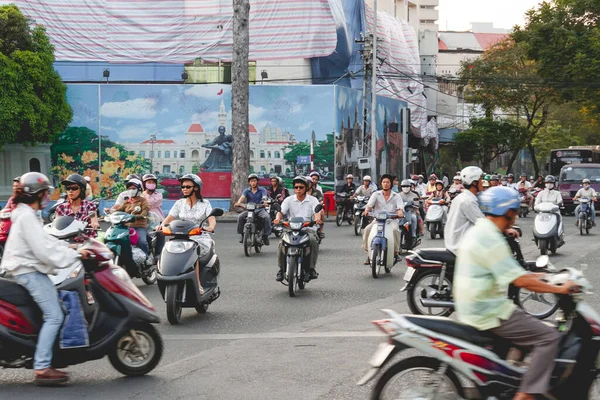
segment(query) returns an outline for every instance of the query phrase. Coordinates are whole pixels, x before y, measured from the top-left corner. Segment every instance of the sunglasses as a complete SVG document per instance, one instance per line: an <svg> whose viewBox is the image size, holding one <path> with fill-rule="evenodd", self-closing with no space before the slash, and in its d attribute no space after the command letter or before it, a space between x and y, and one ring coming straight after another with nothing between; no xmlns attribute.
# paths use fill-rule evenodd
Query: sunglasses
<svg viewBox="0 0 600 400"><path fill-rule="evenodd" d="M182 184L181 189L191 189L195 186L191 185L183 185Z"/></svg>
<svg viewBox="0 0 600 400"><path fill-rule="evenodd" d="M305 186L294 186L294 189L298 190L299 189L305 189Z"/></svg>
<svg viewBox="0 0 600 400"><path fill-rule="evenodd" d="M78 186L68 186L70 187L66 187L66 191L76 191L80 189Z"/></svg>

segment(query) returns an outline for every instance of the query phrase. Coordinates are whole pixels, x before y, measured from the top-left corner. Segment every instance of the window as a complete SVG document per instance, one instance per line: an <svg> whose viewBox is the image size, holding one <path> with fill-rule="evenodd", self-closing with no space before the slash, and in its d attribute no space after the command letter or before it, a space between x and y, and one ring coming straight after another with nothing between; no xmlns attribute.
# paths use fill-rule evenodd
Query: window
<svg viewBox="0 0 600 400"><path fill-rule="evenodd" d="M197 159L199 156L199 152L197 150L193 150L191 154L192 159Z"/></svg>
<svg viewBox="0 0 600 400"><path fill-rule="evenodd" d="M420 20L420 23L423 24L434 24L435 22L435 20Z"/></svg>
<svg viewBox="0 0 600 400"><path fill-rule="evenodd" d="M267 155L268 153L267 158L271 158L272 156L270 151L268 151Z"/></svg>
<svg viewBox="0 0 600 400"><path fill-rule="evenodd" d="M179 174L184 174L184 166L180 166L179 169Z"/></svg>
<svg viewBox="0 0 600 400"><path fill-rule="evenodd" d="M171 151L165 151L165 158L167 158L167 159L171 157L170 152Z"/></svg>
<svg viewBox="0 0 600 400"><path fill-rule="evenodd" d="M164 165L163 168L163 174L169 174L171 172L170 167L170 165Z"/></svg>
<svg viewBox="0 0 600 400"><path fill-rule="evenodd" d="M266 171L266 167L264 166L265 165L261 166L261 171L265 172Z"/></svg>
<svg viewBox="0 0 600 400"><path fill-rule="evenodd" d="M154 151L150 151L150 158L154 158Z"/></svg>
<svg viewBox="0 0 600 400"><path fill-rule="evenodd" d="M157 151L157 158L161 158L161 151Z"/></svg>
<svg viewBox="0 0 600 400"><path fill-rule="evenodd" d="M264 159L265 158L265 154L264 150L260 150L260 158Z"/></svg>
<svg viewBox="0 0 600 400"><path fill-rule="evenodd" d="M33 158L29 160L29 171L32 172L41 172L41 167L39 159L35 158Z"/></svg>
<svg viewBox="0 0 600 400"><path fill-rule="evenodd" d="M186 151L182 150L180 152L180 158L185 158L185 152Z"/></svg>
<svg viewBox="0 0 600 400"><path fill-rule="evenodd" d="M145 151L140 151L139 154L140 157L145 158Z"/></svg>
<svg viewBox="0 0 600 400"><path fill-rule="evenodd" d="M281 158L280 153L279 151L275 151L274 154L276 159L277 159Z"/></svg>
<svg viewBox="0 0 600 400"><path fill-rule="evenodd" d="M436 6L430 5L421 5L420 8L423 9L427 9L434 10Z"/></svg>
<svg viewBox="0 0 600 400"><path fill-rule="evenodd" d="M173 151L173 158L177 158L177 151L175 151L177 150Z"/></svg>
<svg viewBox="0 0 600 400"><path fill-rule="evenodd" d="M255 156L253 151L250 151L250 159L254 159Z"/></svg>

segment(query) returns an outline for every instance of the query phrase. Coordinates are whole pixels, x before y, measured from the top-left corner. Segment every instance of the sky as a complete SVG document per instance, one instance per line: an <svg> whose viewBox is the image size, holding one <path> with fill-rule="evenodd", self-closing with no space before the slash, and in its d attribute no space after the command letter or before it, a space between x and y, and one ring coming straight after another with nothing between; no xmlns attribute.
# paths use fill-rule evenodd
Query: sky
<svg viewBox="0 0 600 400"><path fill-rule="evenodd" d="M491 0L440 0L439 11L439 19L438 23L441 30L452 30L459 31L470 30L470 22L493 22L495 28L501 28L510 29L516 24L522 25L524 21L524 15L526 11L543 2L540 0L503 0L499 1Z"/></svg>

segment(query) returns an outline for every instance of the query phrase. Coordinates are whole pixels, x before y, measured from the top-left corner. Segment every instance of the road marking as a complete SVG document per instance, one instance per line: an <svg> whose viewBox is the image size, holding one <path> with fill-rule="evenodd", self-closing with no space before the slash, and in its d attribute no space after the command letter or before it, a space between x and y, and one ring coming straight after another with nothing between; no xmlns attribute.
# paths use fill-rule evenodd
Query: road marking
<svg viewBox="0 0 600 400"><path fill-rule="evenodd" d="M329 332L272 332L249 334L166 334L161 336L165 340L240 340L251 339L255 340L270 339L291 339L314 338L350 338L355 337L359 338L368 337L384 337L385 335L377 331L331 331Z"/></svg>

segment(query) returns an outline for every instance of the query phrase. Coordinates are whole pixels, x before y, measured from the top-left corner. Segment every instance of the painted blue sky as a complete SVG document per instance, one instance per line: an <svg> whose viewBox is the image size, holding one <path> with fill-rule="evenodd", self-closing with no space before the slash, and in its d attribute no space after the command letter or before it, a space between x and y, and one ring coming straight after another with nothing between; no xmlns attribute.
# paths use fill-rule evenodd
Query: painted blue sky
<svg viewBox="0 0 600 400"><path fill-rule="evenodd" d="M184 142L185 133L192 122L200 122L207 132L216 132L219 108L222 98L227 112L227 132L231 130L231 87L227 85L108 85L101 85L101 118L102 134L117 142L141 142L148 139L152 133L157 133L157 139L170 139L180 143ZM309 139L312 131L316 132L318 138L324 138L325 134L332 132L335 128L333 86L284 86L258 85L250 87L250 122L260 131L267 125L280 128L293 134L301 141ZM68 100L73 109L74 116L71 126L85 126L95 131L98 131L98 85L81 85L69 84L67 94Z"/></svg>

